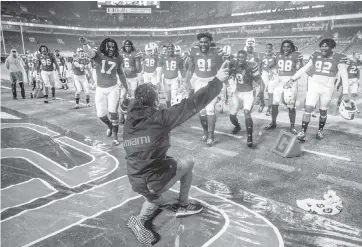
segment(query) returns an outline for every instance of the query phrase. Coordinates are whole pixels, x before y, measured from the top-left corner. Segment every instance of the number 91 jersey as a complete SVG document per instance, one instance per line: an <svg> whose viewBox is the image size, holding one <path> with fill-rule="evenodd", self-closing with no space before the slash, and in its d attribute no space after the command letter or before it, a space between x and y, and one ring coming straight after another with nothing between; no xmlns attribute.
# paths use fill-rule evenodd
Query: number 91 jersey
<svg viewBox="0 0 362 247"><path fill-rule="evenodd" d="M95 49L94 50L96 51L96 55L93 59L96 65L97 82L97 86L99 87L106 88L111 87L117 84L117 70L121 70L121 66L122 60L120 56L110 58L99 51Z"/></svg>
<svg viewBox="0 0 362 247"><path fill-rule="evenodd" d="M297 70L297 65L298 63L302 63L303 57L303 55L299 52L292 52L288 55L280 54L280 53L277 55L276 60L278 68L278 75L281 76L293 76L299 68Z"/></svg>
<svg viewBox="0 0 362 247"><path fill-rule="evenodd" d="M191 48L190 53L190 57L195 65L195 75L201 78L208 78L212 77L216 75L223 62L223 56L224 54L221 48L217 47L210 47L208 52L203 54L200 50L199 46L196 46Z"/></svg>

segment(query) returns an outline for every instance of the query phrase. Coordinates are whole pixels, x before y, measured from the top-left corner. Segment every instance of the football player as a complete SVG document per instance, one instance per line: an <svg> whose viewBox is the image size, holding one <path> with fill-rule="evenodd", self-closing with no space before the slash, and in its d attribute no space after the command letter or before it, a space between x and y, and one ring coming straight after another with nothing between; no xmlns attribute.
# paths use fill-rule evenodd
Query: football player
<svg viewBox="0 0 362 247"><path fill-rule="evenodd" d="M276 76L277 72L276 67L276 56L273 52L273 46L271 43L267 43L269 44L266 44L265 53L261 55L261 63L262 79L265 84L265 88L267 89L268 99L268 108L266 114L266 115L270 117L273 100L273 92L275 87L276 81Z"/></svg>
<svg viewBox="0 0 362 247"><path fill-rule="evenodd" d="M302 54L298 52L294 44L291 40L284 40L281 45L280 52L276 57L276 61L278 72L278 79L275 86L273 93L273 103L271 111L272 121L265 129L276 129L276 121L279 109L279 105L282 100L287 106L289 111L290 127L290 132L294 134L298 133L295 127L296 110L295 106L297 91L297 83L294 83L291 89L288 85L288 82L297 71L302 67L303 59ZM285 98L289 98L287 103Z"/></svg>
<svg viewBox="0 0 362 247"><path fill-rule="evenodd" d="M165 75L164 76L163 86L162 86L164 94L165 94L166 102L168 109L172 105L176 104L176 95L180 88L182 80L182 76L181 72L183 69L183 62L181 56L175 54L175 46L172 44L168 44L168 52L167 56L161 56L158 63L157 68L157 78L158 84L161 84L162 77L161 74Z"/></svg>
<svg viewBox="0 0 362 247"><path fill-rule="evenodd" d="M75 95L75 100L76 102L75 109L79 109L79 105L80 95L81 91L84 91L86 98L86 107L90 107L89 85L89 83L86 77L86 70L89 70L88 66L90 62L89 58L86 57L83 48L78 48L77 51L77 55L74 59L72 64L72 68L74 75L74 85L76 90Z"/></svg>
<svg viewBox="0 0 362 247"><path fill-rule="evenodd" d="M338 72L342 78L343 88L343 100L349 101L348 91L349 87L348 88L347 58L346 56L342 54L334 53L333 50L336 46L336 42L332 39L328 38L323 40L319 43L320 51L315 51L310 57L308 63L293 76L292 76L287 84L292 87L296 80L313 67L312 76L309 86L306 98L306 104L305 111L302 122L302 129L298 134L298 139L301 141L305 141L306 137L306 133L310 119L311 113L315 107L317 102L320 101L320 109L319 128L315 138L319 139L323 139L323 129L325 125L327 117L327 110L331 101L334 90L334 83Z"/></svg>
<svg viewBox="0 0 362 247"><path fill-rule="evenodd" d="M145 46L145 55L143 60L143 64L144 74L143 73L144 79L144 83L151 83L156 86L157 86L157 75L156 70L158 61L158 57L156 53L156 47L151 43L150 43Z"/></svg>
<svg viewBox="0 0 362 247"><path fill-rule="evenodd" d="M200 33L196 36L198 40L200 45L192 47L190 51L190 55L188 60L189 64L189 69L186 76L186 82L190 85L190 80L194 72L193 80L195 92L206 85L216 74L223 62L223 52L221 48L215 47L211 47L211 43L213 40L212 34L207 32L205 33ZM210 146L214 145L214 132L216 121L215 109L215 105L218 99L216 98L208 104L205 109L201 110L200 113L199 118L204 131L204 134L201 141L206 141L206 145Z"/></svg>
<svg viewBox="0 0 362 247"><path fill-rule="evenodd" d="M358 61L356 57L354 57L350 60L348 60L347 65L348 65L347 70L348 74L349 86L349 91L351 95L352 100L354 100L355 101L358 95L359 88L362 87L359 85L360 79L360 70L358 67ZM343 97L343 90L339 97L338 104L338 108L340 104ZM342 84L340 79L340 81L338 87Z"/></svg>
<svg viewBox="0 0 362 247"><path fill-rule="evenodd" d="M25 72L24 81L27 81L30 86L31 84L31 82L29 76L29 68L28 55L26 54L24 55L22 55L20 56L24 63L24 68Z"/></svg>
<svg viewBox="0 0 362 247"><path fill-rule="evenodd" d="M59 67L57 62L56 61L54 54L49 52L49 50L46 45L41 45L39 49L39 53L37 57L37 72L38 76L41 76L42 80L44 83L45 88L44 103L48 103L48 99L49 87L51 87L52 96L53 100L56 100L55 93L55 83L54 66L56 70L59 78L61 78L61 75Z"/></svg>
<svg viewBox="0 0 362 247"><path fill-rule="evenodd" d="M89 58L93 59L96 64L97 84L95 96L95 100L97 115L103 123L107 124L107 136L111 137L113 133L113 145L119 145L118 134L119 125L118 120L118 108L120 96L120 88L117 82L117 74L123 86L127 91L128 88L125 76L122 69L122 61L116 41L110 38L106 38L100 45L99 49L94 48L92 49L87 43L87 39L81 36L80 41L86 54L88 54ZM108 117L108 112L111 117L111 122Z"/></svg>
<svg viewBox="0 0 362 247"><path fill-rule="evenodd" d="M33 85L33 90L36 86L36 79L35 62L34 64L35 60L33 54L29 53L27 56L28 74L29 84Z"/></svg>
<svg viewBox="0 0 362 247"><path fill-rule="evenodd" d="M161 55L167 55L167 51L168 51L167 45L164 45L162 46Z"/></svg>
<svg viewBox="0 0 362 247"><path fill-rule="evenodd" d="M230 74L233 79L236 83L236 91L233 95L231 100L230 109L230 113L229 117L231 122L235 127L231 134L237 134L241 129L240 125L237 118L237 114L241 103L243 104L244 110L245 122L247 133L247 146L252 148L253 142L252 136L253 130L253 121L251 117L251 110L253 106L254 101L253 84L254 81L260 85L261 89L257 97L262 99L264 94L264 84L262 80L261 76L259 72L259 65L255 62L251 62L247 61L247 51L242 50L237 53L237 63L230 66Z"/></svg>
<svg viewBox="0 0 362 247"><path fill-rule="evenodd" d="M60 78L57 78L57 81L60 81L62 85L60 89L65 89L65 90L69 89L69 86L67 84L67 80L63 78L66 78L66 72L68 69L66 61L64 57L60 54L59 50L55 50L55 55L56 61L58 65L60 70L61 76Z"/></svg>

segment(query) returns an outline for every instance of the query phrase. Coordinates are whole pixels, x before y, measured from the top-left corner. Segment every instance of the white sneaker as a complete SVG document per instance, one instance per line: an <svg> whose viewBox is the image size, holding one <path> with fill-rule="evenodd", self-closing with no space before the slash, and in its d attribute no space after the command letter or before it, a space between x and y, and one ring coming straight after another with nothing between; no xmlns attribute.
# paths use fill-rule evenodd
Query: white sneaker
<svg viewBox="0 0 362 247"><path fill-rule="evenodd" d="M79 104L76 104L74 108L77 109L81 108L80 107Z"/></svg>

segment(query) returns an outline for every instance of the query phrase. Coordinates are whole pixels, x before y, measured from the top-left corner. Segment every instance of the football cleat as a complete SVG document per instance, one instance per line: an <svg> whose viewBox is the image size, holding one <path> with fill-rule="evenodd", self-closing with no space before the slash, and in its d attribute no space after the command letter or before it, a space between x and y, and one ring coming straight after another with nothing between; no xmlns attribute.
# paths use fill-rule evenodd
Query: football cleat
<svg viewBox="0 0 362 247"><path fill-rule="evenodd" d="M258 108L258 113L262 113L263 110L265 106L264 105L260 105L259 110Z"/></svg>
<svg viewBox="0 0 362 247"><path fill-rule="evenodd" d="M208 140L208 132L206 131L204 131L204 134L201 139L204 143L205 142Z"/></svg>
<svg viewBox="0 0 362 247"><path fill-rule="evenodd" d="M247 137L247 145L248 147L252 147L253 145L252 135L251 135Z"/></svg>
<svg viewBox="0 0 362 247"><path fill-rule="evenodd" d="M213 146L215 142L213 137L209 137L206 142L206 143L209 147Z"/></svg>
<svg viewBox="0 0 362 247"><path fill-rule="evenodd" d="M271 116L271 112L269 111L267 111L266 114L266 116Z"/></svg>
<svg viewBox="0 0 362 247"><path fill-rule="evenodd" d="M120 145L120 141L115 139L112 141L112 144L116 146Z"/></svg>
<svg viewBox="0 0 362 247"><path fill-rule="evenodd" d="M56 100L56 97L52 97L53 100Z"/></svg>
<svg viewBox="0 0 362 247"><path fill-rule="evenodd" d="M323 131L322 130L318 130L317 134L316 135L316 139L318 140L322 140L323 138Z"/></svg>
<svg viewBox="0 0 362 247"><path fill-rule="evenodd" d="M291 134L297 135L298 133L293 124L291 127L290 125L290 133L293 133Z"/></svg>
<svg viewBox="0 0 362 247"><path fill-rule="evenodd" d="M231 134L235 134L233 135L237 134L241 129L241 127L239 124L237 127L236 125L231 133Z"/></svg>
<svg viewBox="0 0 362 247"><path fill-rule="evenodd" d="M74 108L77 109L81 108L80 107L79 104L76 104Z"/></svg>
<svg viewBox="0 0 362 247"><path fill-rule="evenodd" d="M269 125L264 128L267 130L275 129L276 128L276 124L274 123L270 123Z"/></svg>
<svg viewBox="0 0 362 247"><path fill-rule="evenodd" d="M91 107L91 104L87 103L86 106L87 107Z"/></svg>
<svg viewBox="0 0 362 247"><path fill-rule="evenodd" d="M48 103L48 99L46 99L45 98L44 103Z"/></svg>
<svg viewBox="0 0 362 247"><path fill-rule="evenodd" d="M108 128L106 133L107 135L107 137L111 137L112 135L112 128Z"/></svg>
<svg viewBox="0 0 362 247"><path fill-rule="evenodd" d="M302 130L298 133L297 138L300 142L305 142L306 140L306 132L305 134L304 130Z"/></svg>

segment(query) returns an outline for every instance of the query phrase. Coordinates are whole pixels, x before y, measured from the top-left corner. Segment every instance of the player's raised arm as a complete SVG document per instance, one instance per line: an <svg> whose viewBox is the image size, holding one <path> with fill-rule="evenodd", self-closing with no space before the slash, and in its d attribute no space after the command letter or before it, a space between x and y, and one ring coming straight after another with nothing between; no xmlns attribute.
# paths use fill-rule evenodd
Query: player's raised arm
<svg viewBox="0 0 362 247"><path fill-rule="evenodd" d="M342 83L342 87L344 100L348 100L349 96L349 82L348 75L347 66L345 62L340 62L338 65L338 69L341 79Z"/></svg>
<svg viewBox="0 0 362 247"><path fill-rule="evenodd" d="M181 103L175 105L168 109L163 110L163 120L166 128L170 130L176 127L186 121L190 118L198 113L202 109L207 105L218 95L219 95L223 86L223 82L227 81L229 74L229 61L225 61L217 73L213 80L208 83L208 85L200 89L188 98L181 101Z"/></svg>
<svg viewBox="0 0 362 247"><path fill-rule="evenodd" d="M159 83L160 84L162 79L163 67L163 59L160 57L159 57L157 65L156 74L157 72L157 83Z"/></svg>
<svg viewBox="0 0 362 247"><path fill-rule="evenodd" d="M313 67L313 63L312 59L309 59L308 63L305 65L295 73L295 75L291 77L291 80L295 81L295 80L299 79L299 78Z"/></svg>
<svg viewBox="0 0 362 247"><path fill-rule="evenodd" d="M96 51L90 47L87 43L87 39L83 36L79 38L79 40L83 47L84 51L90 58L94 58L96 55Z"/></svg>
<svg viewBox="0 0 362 247"><path fill-rule="evenodd" d="M190 55L190 57L188 57L187 61L186 61L188 65L187 68L188 66L188 68L185 75L185 81L190 87L190 81L195 69L195 64L193 59Z"/></svg>

